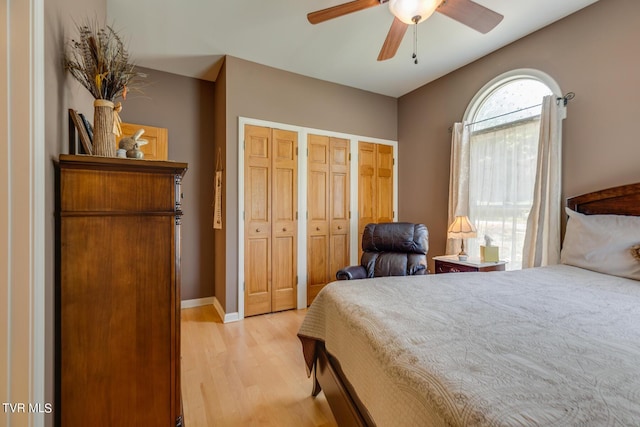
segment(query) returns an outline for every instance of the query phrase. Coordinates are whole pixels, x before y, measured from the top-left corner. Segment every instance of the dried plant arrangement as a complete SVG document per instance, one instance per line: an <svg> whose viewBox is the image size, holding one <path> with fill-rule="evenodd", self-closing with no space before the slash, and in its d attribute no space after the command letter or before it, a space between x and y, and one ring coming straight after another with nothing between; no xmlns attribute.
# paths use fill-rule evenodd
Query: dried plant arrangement
<svg viewBox="0 0 640 427"><path fill-rule="evenodd" d="M65 57L64 66L77 81L88 90L95 99L94 106L94 138L93 142L94 154L112 157L116 155L115 137L120 134L120 120L118 114L122 107L120 103L115 103L118 98L126 99L127 93L133 90L139 90L144 74L137 71L135 65L131 60L122 39L111 26L100 26L98 22L94 20L77 25L78 38L70 40Z"/></svg>

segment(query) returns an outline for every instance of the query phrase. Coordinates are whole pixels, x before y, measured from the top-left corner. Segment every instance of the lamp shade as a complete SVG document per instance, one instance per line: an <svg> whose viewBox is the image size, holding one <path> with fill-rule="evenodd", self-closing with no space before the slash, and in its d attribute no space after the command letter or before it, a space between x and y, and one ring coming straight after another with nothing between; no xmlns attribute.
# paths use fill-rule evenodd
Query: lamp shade
<svg viewBox="0 0 640 427"><path fill-rule="evenodd" d="M450 238L462 239L469 238L475 238L477 235L477 231L473 224L472 224L467 216L456 216L454 221L449 227L447 233L447 237Z"/></svg>
<svg viewBox="0 0 640 427"><path fill-rule="evenodd" d="M389 9L393 15L406 24L412 24L421 22L431 16L443 0L389 0ZM413 19L417 16L416 20Z"/></svg>

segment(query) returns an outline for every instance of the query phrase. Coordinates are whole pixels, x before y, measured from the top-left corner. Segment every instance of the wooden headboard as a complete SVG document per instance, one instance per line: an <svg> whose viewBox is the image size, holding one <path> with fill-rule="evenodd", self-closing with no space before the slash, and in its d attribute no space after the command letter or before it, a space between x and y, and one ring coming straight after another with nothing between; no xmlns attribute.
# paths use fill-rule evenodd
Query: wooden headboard
<svg viewBox="0 0 640 427"><path fill-rule="evenodd" d="M640 183L625 185L611 188L573 197L567 199L567 206L572 210L586 214L611 214L640 216Z"/></svg>

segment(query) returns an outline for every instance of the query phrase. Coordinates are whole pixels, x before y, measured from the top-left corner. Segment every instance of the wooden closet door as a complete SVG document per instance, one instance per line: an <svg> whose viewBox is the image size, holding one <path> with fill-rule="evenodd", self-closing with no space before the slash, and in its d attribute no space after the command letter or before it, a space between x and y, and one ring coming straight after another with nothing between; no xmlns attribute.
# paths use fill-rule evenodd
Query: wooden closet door
<svg viewBox="0 0 640 427"><path fill-rule="evenodd" d="M377 203L377 223L388 222L393 222L394 218L393 205L393 165L394 163L392 146L379 144L376 144L377 156L377 160L376 179L377 195L376 199Z"/></svg>
<svg viewBox="0 0 640 427"><path fill-rule="evenodd" d="M272 311L279 311L295 308L297 298L297 190L297 132L272 129L273 157L272 214L273 218L272 241Z"/></svg>
<svg viewBox="0 0 640 427"><path fill-rule="evenodd" d="M358 149L358 214L358 259L360 259L362 254L362 239L364 228L367 224L377 222L377 198L378 194L377 187L377 171L376 144L364 142L360 141Z"/></svg>
<svg viewBox="0 0 640 427"><path fill-rule="evenodd" d="M350 183L349 162L350 158L349 139L331 138L330 143L330 245L329 250L330 262L329 281L333 281L337 271L349 265L349 251L350 229L349 225L350 213Z"/></svg>
<svg viewBox="0 0 640 427"><path fill-rule="evenodd" d="M358 258L362 256L362 237L365 225L371 223L394 222L393 201L394 197L393 174L394 159L393 154L393 147L388 145L364 142L360 140L359 145L358 189L359 209L358 225L359 247Z"/></svg>
<svg viewBox="0 0 640 427"><path fill-rule="evenodd" d="M245 281L245 316L271 312L271 195L271 165L272 161L271 146L271 129L257 126L245 125L245 255L244 259Z"/></svg>
<svg viewBox="0 0 640 427"><path fill-rule="evenodd" d="M349 140L318 135L308 135L308 210L307 285L307 304L311 303L323 287L328 283L335 280L335 275L338 270L349 265L349 211L350 207L349 196Z"/></svg>
<svg viewBox="0 0 640 427"><path fill-rule="evenodd" d="M311 303L320 290L328 283L330 263L329 258L329 230L330 216L329 207L330 169L329 136L308 135L308 187L307 191L308 209L307 238L307 305Z"/></svg>

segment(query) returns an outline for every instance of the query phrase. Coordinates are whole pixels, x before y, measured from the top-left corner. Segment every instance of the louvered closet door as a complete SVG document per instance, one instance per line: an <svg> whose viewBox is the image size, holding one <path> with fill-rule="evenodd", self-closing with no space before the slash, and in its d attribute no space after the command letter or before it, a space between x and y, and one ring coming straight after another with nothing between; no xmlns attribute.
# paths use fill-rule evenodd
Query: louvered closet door
<svg viewBox="0 0 640 427"><path fill-rule="evenodd" d="M270 312L271 308L271 182L272 145L270 129L261 127L245 125L245 255L244 259L245 285L245 316L250 316Z"/></svg>
<svg viewBox="0 0 640 427"><path fill-rule="evenodd" d="M307 271L307 301L310 305L318 293L327 283L335 280L336 272L349 264L349 156L349 140L319 135L308 135L308 183L307 196L308 200Z"/></svg>
<svg viewBox="0 0 640 427"><path fill-rule="evenodd" d="M297 266L297 133L283 130L273 129L273 180L272 213L273 218L272 241L272 311L278 311L291 309L296 306L297 292L296 274Z"/></svg>

